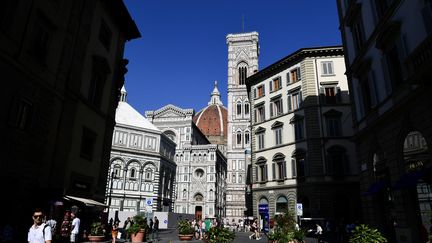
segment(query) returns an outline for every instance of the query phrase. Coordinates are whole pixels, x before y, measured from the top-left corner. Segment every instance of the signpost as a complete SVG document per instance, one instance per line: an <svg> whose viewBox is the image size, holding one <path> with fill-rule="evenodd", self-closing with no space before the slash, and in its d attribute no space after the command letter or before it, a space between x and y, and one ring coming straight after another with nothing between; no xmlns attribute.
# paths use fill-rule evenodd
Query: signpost
<svg viewBox="0 0 432 243"><path fill-rule="evenodd" d="M303 208L302 203L297 203L296 209L297 215L298 216L302 216L303 214Z"/></svg>
<svg viewBox="0 0 432 243"><path fill-rule="evenodd" d="M145 205L147 213L152 213L153 199L154 198L146 198L146 202L145 204L147 205Z"/></svg>

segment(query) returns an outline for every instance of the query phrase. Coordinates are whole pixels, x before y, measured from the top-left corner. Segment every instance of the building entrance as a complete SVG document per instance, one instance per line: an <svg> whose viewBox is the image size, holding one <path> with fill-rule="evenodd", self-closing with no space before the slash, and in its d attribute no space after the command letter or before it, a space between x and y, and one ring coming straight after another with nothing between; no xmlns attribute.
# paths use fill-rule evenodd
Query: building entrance
<svg viewBox="0 0 432 243"><path fill-rule="evenodd" d="M197 220L201 220L202 218L202 206L196 206L195 209L195 217Z"/></svg>

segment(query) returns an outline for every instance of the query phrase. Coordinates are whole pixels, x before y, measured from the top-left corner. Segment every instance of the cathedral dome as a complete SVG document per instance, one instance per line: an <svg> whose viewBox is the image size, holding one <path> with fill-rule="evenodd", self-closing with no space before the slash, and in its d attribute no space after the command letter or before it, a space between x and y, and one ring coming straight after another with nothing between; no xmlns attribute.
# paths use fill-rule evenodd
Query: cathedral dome
<svg viewBox="0 0 432 243"><path fill-rule="evenodd" d="M227 122L228 112L226 107L224 107L220 99L220 94L217 87L217 83L215 80L215 85L213 91L211 95L211 99L207 106L201 110L194 116L193 120L194 122L200 130L208 139L212 144L225 144L227 136Z"/></svg>

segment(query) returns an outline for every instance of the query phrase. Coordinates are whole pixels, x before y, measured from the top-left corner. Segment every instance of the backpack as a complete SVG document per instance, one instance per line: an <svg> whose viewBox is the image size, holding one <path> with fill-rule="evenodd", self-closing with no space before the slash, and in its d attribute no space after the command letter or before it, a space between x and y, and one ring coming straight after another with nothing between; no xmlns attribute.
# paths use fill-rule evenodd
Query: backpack
<svg viewBox="0 0 432 243"><path fill-rule="evenodd" d="M43 230L42 229L43 235L44 241L45 239L45 229L50 225L46 224L45 223Z"/></svg>
<svg viewBox="0 0 432 243"><path fill-rule="evenodd" d="M71 228L71 222L68 220L64 220L62 223L60 231L60 235L63 237L68 237L70 236Z"/></svg>

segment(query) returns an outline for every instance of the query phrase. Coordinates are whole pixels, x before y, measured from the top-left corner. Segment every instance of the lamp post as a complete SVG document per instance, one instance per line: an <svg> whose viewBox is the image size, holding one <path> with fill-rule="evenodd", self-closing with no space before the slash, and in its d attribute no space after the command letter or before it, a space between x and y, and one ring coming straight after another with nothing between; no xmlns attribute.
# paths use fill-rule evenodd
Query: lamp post
<svg viewBox="0 0 432 243"><path fill-rule="evenodd" d="M113 188L114 170L113 172L112 170L110 180L111 180L110 182L110 186L108 200L108 216L109 218L109 213L111 205L112 192Z"/></svg>

